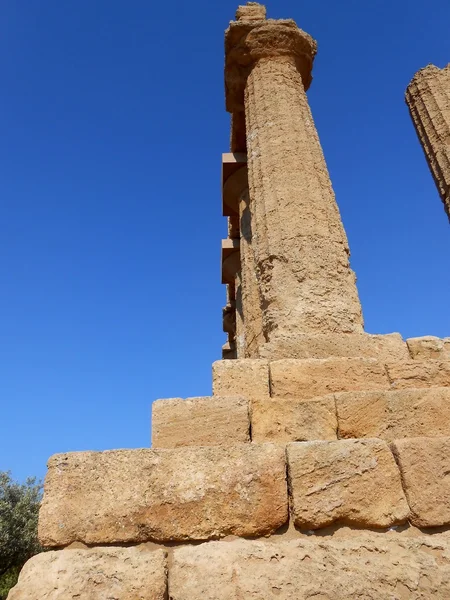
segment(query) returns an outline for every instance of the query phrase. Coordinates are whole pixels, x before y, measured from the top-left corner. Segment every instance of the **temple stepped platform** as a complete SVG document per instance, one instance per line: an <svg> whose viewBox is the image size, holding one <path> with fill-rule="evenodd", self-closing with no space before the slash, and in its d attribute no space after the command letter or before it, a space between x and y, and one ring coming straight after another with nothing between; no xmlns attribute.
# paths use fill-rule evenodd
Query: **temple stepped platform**
<svg viewBox="0 0 450 600"><path fill-rule="evenodd" d="M239 396L225 395L199 398L158 400L153 405L153 449L61 454L50 459L39 526L40 539L51 551L30 561L12 598L22 598L20 590L37 569L45 568L64 589L77 590L77 570L97 572L95 564L102 565L98 589L115 589L109 578L114 570L124 591L134 584L130 572L144 572L148 586L138 598L236 598L239 588L252 595L269 585L283 598L305 598L329 587L337 598L348 598L348 589L374 599L390 592L393 598L446 598L450 588L450 362L442 358L421 358L428 353L421 351L389 364L373 358L350 358L219 361L213 365L213 387L222 393L241 391ZM408 555L408 569L394 567ZM314 583L327 568L326 582ZM427 337L417 345L431 346ZM337 578L331 586L330 572Z"/></svg>

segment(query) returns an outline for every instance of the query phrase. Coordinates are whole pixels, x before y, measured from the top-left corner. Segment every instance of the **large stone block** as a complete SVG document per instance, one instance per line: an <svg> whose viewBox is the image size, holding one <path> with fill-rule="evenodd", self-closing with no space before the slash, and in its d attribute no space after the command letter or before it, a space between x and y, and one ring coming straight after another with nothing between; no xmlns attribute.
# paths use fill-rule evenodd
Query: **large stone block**
<svg viewBox="0 0 450 600"><path fill-rule="evenodd" d="M450 435L450 388L423 388L388 391L379 390L375 391L339 393L335 395L338 418L339 438L380 438L389 441L399 438L426 436L434 437Z"/></svg>
<svg viewBox="0 0 450 600"><path fill-rule="evenodd" d="M385 441L373 440L362 440L321 441L289 444L287 448L289 482L294 522L298 528L312 530L338 523L343 523L363 527L388 527L394 524L403 522L408 518L409 509L402 488L400 474L393 456Z"/></svg>
<svg viewBox="0 0 450 600"><path fill-rule="evenodd" d="M151 551L143 547L131 547L127 548L109 547L111 548L71 549L42 553L29 560L21 572L18 583L9 594L8 600L67 600L71 599L88 600L165 600L167 587L166 553L162 550Z"/></svg>
<svg viewBox="0 0 450 600"><path fill-rule="evenodd" d="M294 359L306 359L311 358L320 359L334 357L375 358L382 362L390 360L408 360L410 357L407 346L400 334L396 333L384 335L357 334L329 333L306 334L286 335L280 334L261 348L261 357L276 360L289 358Z"/></svg>
<svg viewBox="0 0 450 600"><path fill-rule="evenodd" d="M393 441L392 447L400 468L406 496L410 505L411 513L410 522L419 527L432 527L450 525L450 436L441 438L416 438Z"/></svg>
<svg viewBox="0 0 450 600"><path fill-rule="evenodd" d="M208 446L231 445L250 441L250 428L249 405L248 400L238 397L198 397L200 398L156 400L152 405L152 447L157 448L173 448L187 446Z"/></svg>
<svg viewBox="0 0 450 600"><path fill-rule="evenodd" d="M53 547L64 546L78 540L87 544L130 543L157 541L203 540L227 535L254 536L269 534L285 523L288 517L284 448L269 444L259 445L243 444L227 448L221 447L184 448L168 450L124 450L104 452L85 452L55 455L50 459L39 523L39 535L44 546Z"/></svg>
<svg viewBox="0 0 450 600"><path fill-rule="evenodd" d="M410 353L411 358L421 360L435 359L450 360L450 338L446 338L442 339L434 336L425 336L423 337L411 338L406 340L407 345Z"/></svg>
<svg viewBox="0 0 450 600"><path fill-rule="evenodd" d="M335 392L346 391L354 391L372 389L389 389L389 383L384 365L373 359L339 358L332 358L328 359L313 359L301 360L289 359L270 362L271 392L273 396L278 397L304 399L325 395Z"/></svg>
<svg viewBox="0 0 450 600"><path fill-rule="evenodd" d="M264 441L283 442L336 439L337 423L334 397L330 395L316 399L306 400L300 400L273 398L263 398L252 401L252 441L260 443Z"/></svg>
<svg viewBox="0 0 450 600"><path fill-rule="evenodd" d="M386 368L393 388L399 389L412 388L435 387L450 387L450 361L434 360L421 361L417 360L395 363L387 363Z"/></svg>
<svg viewBox="0 0 450 600"><path fill-rule="evenodd" d="M171 600L234 600L241 599L270 600L377 600L448 600L450 596L450 544L439 536L421 536L417 538L401 538L397 535L363 532L346 540L329 537L306 537L285 542L255 541L212 542L194 547L177 548L174 552L169 584Z"/></svg>
<svg viewBox="0 0 450 600"><path fill-rule="evenodd" d="M216 361L213 365L213 392L214 396L243 396L247 398L254 398L268 396L270 395L269 386L269 365L268 361L260 359L238 359L236 360L228 360Z"/></svg>

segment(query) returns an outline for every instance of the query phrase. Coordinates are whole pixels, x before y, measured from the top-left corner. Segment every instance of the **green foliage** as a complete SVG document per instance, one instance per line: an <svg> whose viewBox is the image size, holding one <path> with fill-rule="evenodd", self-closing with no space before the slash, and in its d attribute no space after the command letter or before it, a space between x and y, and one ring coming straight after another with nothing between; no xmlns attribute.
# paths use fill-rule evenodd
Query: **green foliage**
<svg viewBox="0 0 450 600"><path fill-rule="evenodd" d="M20 567L13 567L10 569L0 577L0 600L6 600L6 599L11 588L15 586L17 582L20 571Z"/></svg>
<svg viewBox="0 0 450 600"><path fill-rule="evenodd" d="M42 493L42 485L34 479L28 479L23 485L12 480L10 473L0 471L0 600L4 600L9 590L16 582L19 571L27 560L42 550L38 542L37 533L38 514Z"/></svg>

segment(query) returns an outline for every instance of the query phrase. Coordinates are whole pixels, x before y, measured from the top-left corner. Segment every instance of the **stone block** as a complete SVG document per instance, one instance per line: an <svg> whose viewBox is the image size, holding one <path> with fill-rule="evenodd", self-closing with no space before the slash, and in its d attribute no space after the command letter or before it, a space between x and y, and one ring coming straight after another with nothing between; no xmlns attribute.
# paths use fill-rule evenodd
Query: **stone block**
<svg viewBox="0 0 450 600"><path fill-rule="evenodd" d="M35 556L28 561L21 572L18 583L9 594L8 600L29 600L33 599L62 600L76 599L83 600L165 600L167 587L166 553L162 550L151 551L142 546L138 547L121 548L117 547L84 549L70 549L46 552Z"/></svg>
<svg viewBox="0 0 450 600"><path fill-rule="evenodd" d="M441 438L417 438L397 440L392 443L392 448L400 468L405 492L411 511L410 522L419 527L436 527L450 524L450 436Z"/></svg>
<svg viewBox="0 0 450 600"><path fill-rule="evenodd" d="M368 532L358 532L357 536L345 539L312 536L283 542L238 540L230 542L212 542L192 547L175 548L169 583L171 600L229 600L234 599L277 600L417 600L421 599L446 600L450 597L450 543L445 539L422 535L416 539Z"/></svg>
<svg viewBox="0 0 450 600"><path fill-rule="evenodd" d="M419 361L419 360L404 361L406 362L390 363L386 364L388 375L391 382L392 388L400 389L411 388L438 387L450 387L450 361L434 360Z"/></svg>
<svg viewBox="0 0 450 600"><path fill-rule="evenodd" d="M185 541L218 538L228 535L255 536L270 534L286 522L288 516L284 448L270 444L257 445L242 444L229 447L188 447L177 449L143 450L123 450L103 452L84 452L54 455L49 462L39 521L39 536L43 545L49 547L65 546L75 541L91 544Z"/></svg>
<svg viewBox="0 0 450 600"><path fill-rule="evenodd" d="M256 398L270 395L269 388L269 365L268 361L260 359L239 359L229 361L225 360L217 361L213 364L213 396L243 396L247 398Z"/></svg>
<svg viewBox="0 0 450 600"><path fill-rule="evenodd" d="M281 443L286 442L314 440L325 440L336 439L337 423L334 397L331 395L309 400L298 400L279 398L263 398L252 401L252 440L259 443L268 441Z"/></svg>
<svg viewBox="0 0 450 600"><path fill-rule="evenodd" d="M409 510L402 488L400 474L393 456L386 443L380 440L359 440L320 441L289 444L287 448L288 468L288 475L294 522L297 527L304 530L313 530L337 523L341 523L360 527L375 527L382 528L403 522L408 518Z"/></svg>
<svg viewBox="0 0 450 600"><path fill-rule="evenodd" d="M248 400L238 397L198 397L185 400L179 399L169 399L155 401L152 406L152 447L157 448L173 448L187 446L210 446L231 445L250 441L250 428L249 405Z"/></svg>
<svg viewBox="0 0 450 600"><path fill-rule="evenodd" d="M399 438L426 436L432 437L441 436L450 436L450 388L424 388L387 391L383 390L340 393L335 395L338 419L339 438L380 438L389 441Z"/></svg>
<svg viewBox="0 0 450 600"><path fill-rule="evenodd" d="M372 389L389 389L389 383L384 365L373 359L339 358L331 358L329 359L309 359L303 360L289 359L271 362L270 367L271 391L272 396L277 397L303 399L311 398L341 391L354 391Z"/></svg>
<svg viewBox="0 0 450 600"><path fill-rule="evenodd" d="M333 357L362 358L375 358L383 362L397 360L408 360L410 357L407 346L400 334L396 333L381 335L361 334L321 333L313 334L279 335L261 348L261 357L272 360L276 360L289 358L294 359L306 359L310 358L321 359Z"/></svg>
<svg viewBox="0 0 450 600"><path fill-rule="evenodd" d="M412 338L406 340L407 345L412 359L422 360L435 359L450 360L450 338L446 338L442 339L434 336L426 336L422 337Z"/></svg>

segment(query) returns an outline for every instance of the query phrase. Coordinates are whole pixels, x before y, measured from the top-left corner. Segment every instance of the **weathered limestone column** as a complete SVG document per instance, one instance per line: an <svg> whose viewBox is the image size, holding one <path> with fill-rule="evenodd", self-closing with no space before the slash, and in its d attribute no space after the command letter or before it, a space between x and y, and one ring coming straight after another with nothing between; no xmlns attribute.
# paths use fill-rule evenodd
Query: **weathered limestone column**
<svg viewBox="0 0 450 600"><path fill-rule="evenodd" d="M305 93L311 81L312 62L316 52L316 43L309 35L300 30L292 20L265 20L263 8L251 2L248 7L239 7L237 21L231 23L226 33L226 64L225 69L227 110L235 115L245 108L245 117L252 239L252 248L262 316L262 331L265 344L259 355L268 357L281 344L295 345L295 339L306 334L329 333L363 333L363 321L354 275L349 266L349 248L336 203L325 161ZM246 9L252 13L246 18Z"/></svg>
<svg viewBox="0 0 450 600"><path fill-rule="evenodd" d="M252 245L252 217L249 192L247 188L240 198L239 206L240 224L240 256L241 260L240 281L240 286L238 310L242 312L241 318L242 329L237 331L237 358L258 358L260 354L260 349L264 343L262 312L260 302L258 283L255 261Z"/></svg>
<svg viewBox="0 0 450 600"><path fill-rule="evenodd" d="M443 202L447 214L450 220L450 63L446 68L440 69L433 65L428 66L417 73L409 85L406 92L406 102L409 108L412 119L431 171Z"/></svg>

